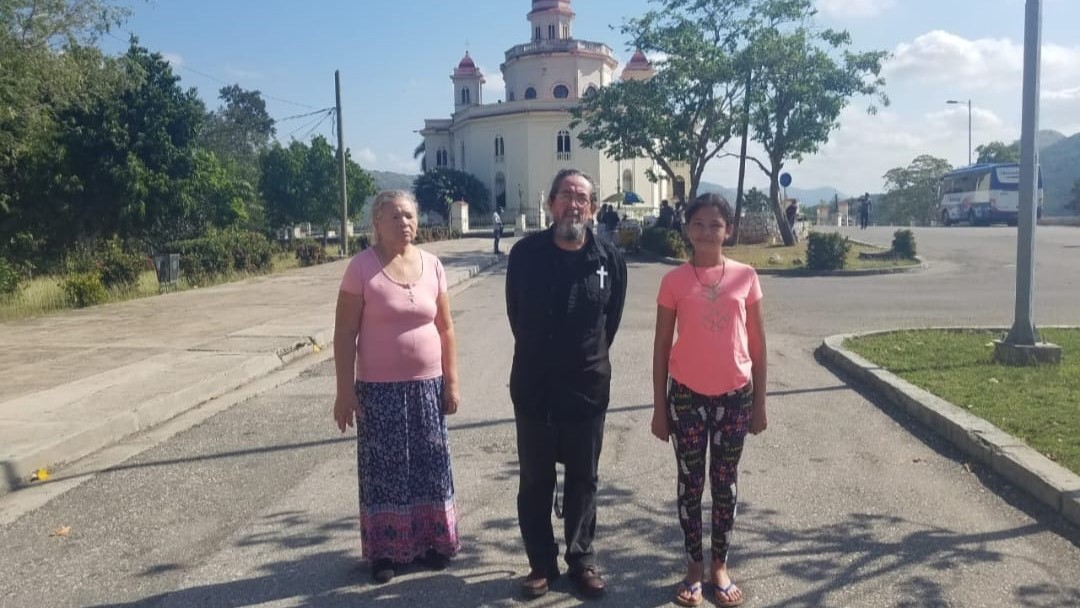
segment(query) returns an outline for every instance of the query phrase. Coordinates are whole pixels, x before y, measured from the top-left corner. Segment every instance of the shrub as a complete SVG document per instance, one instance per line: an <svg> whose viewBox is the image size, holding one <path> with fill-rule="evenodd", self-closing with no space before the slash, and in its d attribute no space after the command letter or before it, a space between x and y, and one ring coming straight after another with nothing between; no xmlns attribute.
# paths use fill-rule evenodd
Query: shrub
<svg viewBox="0 0 1080 608"><path fill-rule="evenodd" d="M245 272L252 273L268 271L272 268L274 249L268 238L261 233L238 230L226 230L210 236L223 239L232 259L232 270L239 272Z"/></svg>
<svg viewBox="0 0 1080 608"><path fill-rule="evenodd" d="M67 275L63 282L63 288L66 298L74 307L81 308L102 303L108 298L108 292L101 279L101 275L95 272L78 272Z"/></svg>
<svg viewBox="0 0 1080 608"><path fill-rule="evenodd" d="M851 246L847 239L838 233L832 233L826 234L818 232L810 232L808 241L806 265L810 270L821 271L835 270L845 268L846 258Z"/></svg>
<svg viewBox="0 0 1080 608"><path fill-rule="evenodd" d="M147 267L147 259L140 255L125 251L119 240L114 238L104 243L94 255L100 274L102 284L108 289L127 287L137 283L140 275Z"/></svg>
<svg viewBox="0 0 1080 608"><path fill-rule="evenodd" d="M418 229L414 239L414 244L420 244L428 242L456 239L460 239L462 236L461 231L453 230L448 226L425 226Z"/></svg>
<svg viewBox="0 0 1080 608"><path fill-rule="evenodd" d="M312 239L299 239L294 244L295 255L301 266L309 266L321 264L327 261L327 256L325 250L320 242Z"/></svg>
<svg viewBox="0 0 1080 608"><path fill-rule="evenodd" d="M4 258L0 256L0 296L9 296L17 293L22 286L23 276L15 266Z"/></svg>
<svg viewBox="0 0 1080 608"><path fill-rule="evenodd" d="M688 257L686 246L681 234L677 231L672 229L654 226L643 231L640 240L640 247L644 250L662 256L684 259Z"/></svg>
<svg viewBox="0 0 1080 608"><path fill-rule="evenodd" d="M896 256L911 259L916 258L916 244L914 234L911 230L906 229L896 230L892 243L892 251Z"/></svg>
<svg viewBox="0 0 1080 608"><path fill-rule="evenodd" d="M174 242L167 245L162 252L180 253L180 269L183 277L195 284L202 283L231 272L262 272L271 269L274 248L268 239L262 234L234 229L210 232L206 237Z"/></svg>

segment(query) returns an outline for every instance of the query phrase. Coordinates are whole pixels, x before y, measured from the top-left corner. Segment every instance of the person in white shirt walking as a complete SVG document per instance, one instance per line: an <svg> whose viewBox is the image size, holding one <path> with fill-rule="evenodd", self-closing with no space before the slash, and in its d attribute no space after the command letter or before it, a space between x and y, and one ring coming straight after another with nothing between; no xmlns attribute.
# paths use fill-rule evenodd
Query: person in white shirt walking
<svg viewBox="0 0 1080 608"><path fill-rule="evenodd" d="M493 240L494 254L498 255L501 254L499 246L500 241L503 231L503 222L498 207L496 207L493 213L492 219L493 221Z"/></svg>

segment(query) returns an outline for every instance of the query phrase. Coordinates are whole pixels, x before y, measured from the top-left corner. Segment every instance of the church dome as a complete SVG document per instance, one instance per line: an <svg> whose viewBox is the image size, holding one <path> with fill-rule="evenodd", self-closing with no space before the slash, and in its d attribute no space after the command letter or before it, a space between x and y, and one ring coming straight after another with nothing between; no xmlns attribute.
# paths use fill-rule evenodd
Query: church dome
<svg viewBox="0 0 1080 608"><path fill-rule="evenodd" d="M462 58L457 67L460 69L474 69L477 67L467 51L465 56Z"/></svg>

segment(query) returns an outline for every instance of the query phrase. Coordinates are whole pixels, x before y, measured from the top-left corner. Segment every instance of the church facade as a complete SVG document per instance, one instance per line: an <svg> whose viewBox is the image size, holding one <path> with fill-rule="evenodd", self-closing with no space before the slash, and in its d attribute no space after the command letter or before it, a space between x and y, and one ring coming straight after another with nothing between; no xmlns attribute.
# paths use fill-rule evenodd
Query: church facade
<svg viewBox="0 0 1080 608"><path fill-rule="evenodd" d="M622 209L636 216L655 214L661 200L685 196L686 175L672 183L653 160L642 158L617 161L608 158L599 150L583 148L577 138L578 129L571 128L571 110L581 99L620 78L649 78L655 72L639 51L620 73L612 49L603 43L575 39L573 35L574 13L568 0L532 0L532 9L527 16L530 28L530 41L508 49L500 67L505 85L504 101L485 104L482 96L485 79L468 52L452 73L454 111L449 119L427 119L423 130L426 169L444 167L469 172L489 187L494 205L504 208L507 223L519 222L523 216L530 227L542 222L547 191L554 175L562 168L576 168L595 178L600 199L628 191L637 194L643 202ZM663 179L654 183L646 177L649 170Z"/></svg>

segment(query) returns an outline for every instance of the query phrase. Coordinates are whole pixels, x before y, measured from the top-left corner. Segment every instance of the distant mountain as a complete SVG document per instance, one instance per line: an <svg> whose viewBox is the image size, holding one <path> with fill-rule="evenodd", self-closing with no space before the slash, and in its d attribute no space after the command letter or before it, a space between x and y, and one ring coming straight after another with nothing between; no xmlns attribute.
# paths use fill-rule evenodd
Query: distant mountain
<svg viewBox="0 0 1080 608"><path fill-rule="evenodd" d="M375 182L376 189L380 191L391 189L396 189L412 191L413 183L417 176L392 172L372 170L367 171L371 174Z"/></svg>
<svg viewBox="0 0 1080 608"><path fill-rule="evenodd" d="M1068 137L1064 134L1053 130L1039 130L1039 142L1040 150L1044 150L1049 147L1054 145Z"/></svg>
<svg viewBox="0 0 1080 608"><path fill-rule="evenodd" d="M1069 137L1063 137L1054 143L1043 147L1039 157L1043 173L1045 204L1045 212L1049 215L1066 215L1071 213L1066 207L1070 199L1073 186L1080 177L1080 132Z"/></svg>
<svg viewBox="0 0 1080 608"><path fill-rule="evenodd" d="M798 200L800 206L806 207L818 205L822 201L831 202L837 193L842 200L848 196L832 187L823 187L808 189L791 187L786 190L788 198L793 198ZM737 190L721 185L704 181L699 184L699 193L712 192L719 193L732 203L736 202Z"/></svg>

